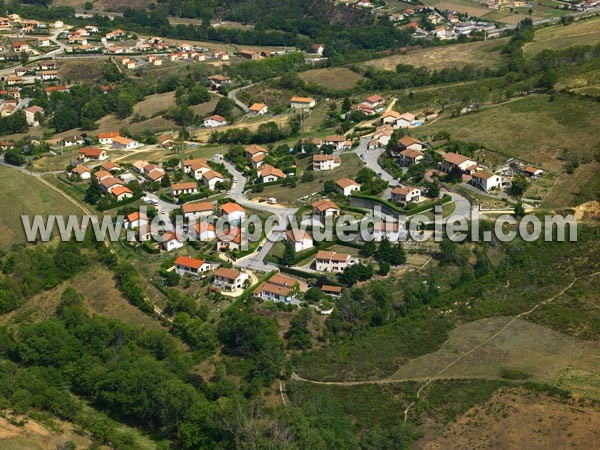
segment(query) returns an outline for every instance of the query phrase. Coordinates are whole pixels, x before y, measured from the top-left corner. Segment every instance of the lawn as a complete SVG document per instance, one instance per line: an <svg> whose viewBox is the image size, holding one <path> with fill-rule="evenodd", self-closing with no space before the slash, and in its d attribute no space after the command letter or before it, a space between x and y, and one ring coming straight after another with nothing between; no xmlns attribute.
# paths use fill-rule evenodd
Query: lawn
<svg viewBox="0 0 600 450"><path fill-rule="evenodd" d="M280 204L293 206L297 206L298 199L307 195L320 191L323 187L323 183L327 180L336 180L342 178L352 178L362 166L360 158L354 154L341 155L341 166L331 171L315 172L314 180L305 183L297 182L296 187L267 186L262 193L248 193L249 198L264 198L275 197ZM298 163L303 172L312 162L312 158L305 158Z"/></svg>
<svg viewBox="0 0 600 450"><path fill-rule="evenodd" d="M58 66L59 73L61 81L65 84L92 83L96 83L103 78L103 69L107 62L105 59L81 58L82 59L73 58L75 59L62 59Z"/></svg>
<svg viewBox="0 0 600 450"><path fill-rule="evenodd" d="M544 49L557 50L566 48L577 45L594 45L600 42L600 18L594 18L587 20L582 20L571 24L567 26L558 25L545 28L536 31L534 41L526 44L524 48L524 52L525 56L531 56Z"/></svg>
<svg viewBox="0 0 600 450"><path fill-rule="evenodd" d="M443 68L454 67L462 68L465 64L471 64L477 66L494 67L501 61L501 57L499 48L507 39L494 39L486 42L482 41L479 42L442 46L417 50L402 54L371 60L364 63L365 65L374 67L378 69L395 71L397 64L408 64L417 67L426 67L432 70L438 70Z"/></svg>
<svg viewBox="0 0 600 450"><path fill-rule="evenodd" d="M175 105L175 92L172 91L161 93L148 96L142 101L138 103L134 106L134 115L138 115L146 117L152 117L156 114L167 110Z"/></svg>
<svg viewBox="0 0 600 450"><path fill-rule="evenodd" d="M267 104L271 113L279 113L289 110L290 100L292 96L297 95L293 91L281 89L270 85L267 83L260 83L245 89L240 90L237 94L238 99L243 102L248 106L254 103L263 103Z"/></svg>
<svg viewBox="0 0 600 450"><path fill-rule="evenodd" d="M32 216L38 214L45 216L49 214L81 214L81 210L71 202L55 191L49 188L37 179L6 167L0 167L0 197L2 201L3 209L0 218L0 247L5 249L16 243L21 243L26 241L20 215L26 215Z"/></svg>
<svg viewBox="0 0 600 450"><path fill-rule="evenodd" d="M343 90L353 88L363 77L350 69L340 67L336 68L327 68L311 70L300 73L300 76L304 81L316 84L332 90Z"/></svg>

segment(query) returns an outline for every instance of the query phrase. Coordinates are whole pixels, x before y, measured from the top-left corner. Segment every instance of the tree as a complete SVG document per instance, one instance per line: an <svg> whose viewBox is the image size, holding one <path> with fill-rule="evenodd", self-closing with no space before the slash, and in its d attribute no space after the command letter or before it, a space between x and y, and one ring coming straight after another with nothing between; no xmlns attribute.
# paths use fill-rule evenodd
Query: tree
<svg viewBox="0 0 600 450"><path fill-rule="evenodd" d="M219 115L224 117L228 120L231 121L233 117L233 112L235 105L234 101L226 97L221 97L218 102L214 109L213 114Z"/></svg>
<svg viewBox="0 0 600 450"><path fill-rule="evenodd" d="M6 163L17 166L22 166L25 162L25 158L21 150L14 148L16 149L11 149L6 151L4 155L4 159Z"/></svg>
<svg viewBox="0 0 600 450"><path fill-rule="evenodd" d="M170 187L171 185L171 183L169 175L166 172L165 174L161 181L161 187Z"/></svg>
<svg viewBox="0 0 600 450"><path fill-rule="evenodd" d="M323 296L323 292L320 288L314 287L312 287L308 289L304 295L304 300L315 303L320 301Z"/></svg>
<svg viewBox="0 0 600 450"><path fill-rule="evenodd" d="M129 116L133 113L133 107L137 101L134 96L126 92L121 92L117 98L116 104L116 108L115 113L119 119L123 119Z"/></svg>
<svg viewBox="0 0 600 450"><path fill-rule="evenodd" d="M513 179L510 189L510 194L516 197L521 197L524 193L529 185L529 181L527 179L524 175L519 175Z"/></svg>
<svg viewBox="0 0 600 450"><path fill-rule="evenodd" d="M92 176L90 184L86 192L85 197L85 201L90 204L95 205L100 199L102 197L103 191L97 178Z"/></svg>
<svg viewBox="0 0 600 450"><path fill-rule="evenodd" d="M294 315L290 322L290 327L284 336L288 343L288 348L303 350L306 350L312 346L312 337L308 327L311 317L311 313L309 308L303 308Z"/></svg>
<svg viewBox="0 0 600 450"><path fill-rule="evenodd" d="M368 241L363 245L360 251L361 255L365 257L369 257L373 255L376 251L376 243L373 241Z"/></svg>
<svg viewBox="0 0 600 450"><path fill-rule="evenodd" d="M514 206L514 214L516 218L523 217L525 214L525 209L522 203L520 202Z"/></svg>
<svg viewBox="0 0 600 450"><path fill-rule="evenodd" d="M439 197L440 193L440 191L439 184L435 182L426 182L425 185L427 189L427 195L431 198L435 198Z"/></svg>
<svg viewBox="0 0 600 450"><path fill-rule="evenodd" d="M554 70L548 70L543 73L536 83L536 87L547 91L552 93L554 86L558 81L558 76Z"/></svg>
<svg viewBox="0 0 600 450"><path fill-rule="evenodd" d="M280 261L282 265L286 266L290 266L294 264L295 260L295 248L293 243L287 239L283 241L284 247L284 251Z"/></svg>
<svg viewBox="0 0 600 450"><path fill-rule="evenodd" d="M19 56L20 62L23 64L27 63L29 59L29 55L26 51L22 51Z"/></svg>
<svg viewBox="0 0 600 450"><path fill-rule="evenodd" d="M341 109L343 113L347 113L351 108L352 104L350 99L349 97L345 97L342 104Z"/></svg>
<svg viewBox="0 0 600 450"><path fill-rule="evenodd" d="M377 254L379 262L384 262L388 263L393 266L397 266L406 263L406 256L404 250L400 242L392 245L388 239L384 238L380 243Z"/></svg>
<svg viewBox="0 0 600 450"><path fill-rule="evenodd" d="M325 181L324 185L323 186L323 191L324 195L326 195L334 193L337 191L336 184L334 180L328 179L330 180Z"/></svg>
<svg viewBox="0 0 600 450"><path fill-rule="evenodd" d="M379 265L379 272L380 274L385 276L386 275L389 273L391 267L390 264L384 261L381 261Z"/></svg>
<svg viewBox="0 0 600 450"><path fill-rule="evenodd" d="M196 105L202 103L208 102L211 98L210 94L207 89L203 86L199 84L190 89L188 97L188 101L190 105Z"/></svg>

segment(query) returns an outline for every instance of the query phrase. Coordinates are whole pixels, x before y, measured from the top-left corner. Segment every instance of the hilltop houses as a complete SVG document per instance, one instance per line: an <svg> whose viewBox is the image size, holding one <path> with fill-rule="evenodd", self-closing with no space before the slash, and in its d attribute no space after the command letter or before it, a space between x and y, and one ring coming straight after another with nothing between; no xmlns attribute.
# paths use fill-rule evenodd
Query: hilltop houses
<svg viewBox="0 0 600 450"><path fill-rule="evenodd" d="M249 280L248 274L239 271L235 269L220 267L215 271L212 283L213 286L223 291L232 292L243 288L245 283Z"/></svg>
<svg viewBox="0 0 600 450"><path fill-rule="evenodd" d="M213 115L208 117L204 120L203 124L205 128L211 128L220 127L225 125L229 122L223 117L219 115Z"/></svg>
<svg viewBox="0 0 600 450"><path fill-rule="evenodd" d="M336 181L336 188L339 193L345 196L350 196L352 193L360 191L361 185L353 180L347 178L343 178Z"/></svg>
<svg viewBox="0 0 600 450"><path fill-rule="evenodd" d="M305 231L296 229L286 230L286 237L288 241L294 245L295 252L298 252L312 248L314 245L313 239L310 234Z"/></svg>
<svg viewBox="0 0 600 450"><path fill-rule="evenodd" d="M477 162L469 158L457 153L449 152L445 154L444 153L442 161L438 164L438 168L442 171L446 173L450 173L453 169L457 169L466 174L471 174L477 167Z"/></svg>
<svg viewBox="0 0 600 450"><path fill-rule="evenodd" d="M323 218L331 217L335 217L340 216L341 210L335 203L330 200L325 199L317 201L312 204L312 210L314 215Z"/></svg>
<svg viewBox="0 0 600 450"><path fill-rule="evenodd" d="M285 178L285 174L279 169L272 166L268 164L264 164L260 170L258 174L259 178L261 179L263 183L273 182Z"/></svg>
<svg viewBox="0 0 600 450"><path fill-rule="evenodd" d="M197 259L192 257L186 256L178 256L174 262L175 272L181 276L190 275L194 276L198 276L211 270L211 264L201 259Z"/></svg>
<svg viewBox="0 0 600 450"><path fill-rule="evenodd" d="M500 188L502 184L502 177L491 172L486 170L478 170L474 172L473 171L472 176L471 183L475 186L479 187L485 191L485 192L489 192L490 190Z"/></svg>
<svg viewBox="0 0 600 450"><path fill-rule="evenodd" d="M79 150L78 159L81 161L86 162L92 160L103 160L108 158L106 151L102 149L94 147L84 147Z"/></svg>
<svg viewBox="0 0 600 450"><path fill-rule="evenodd" d="M410 202L418 202L420 199L422 194L420 189L415 187L407 186L402 187L395 187L391 193L392 197L391 198L392 202L396 203L403 206Z"/></svg>
<svg viewBox="0 0 600 450"><path fill-rule="evenodd" d="M267 114L268 112L268 107L266 104L260 103L255 103L249 107L249 114L254 116L258 116Z"/></svg>

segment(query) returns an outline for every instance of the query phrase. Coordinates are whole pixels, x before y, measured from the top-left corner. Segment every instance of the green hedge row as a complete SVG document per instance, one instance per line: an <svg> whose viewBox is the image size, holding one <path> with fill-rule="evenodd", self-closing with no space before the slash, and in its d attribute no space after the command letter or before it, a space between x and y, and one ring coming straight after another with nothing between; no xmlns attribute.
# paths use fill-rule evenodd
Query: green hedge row
<svg viewBox="0 0 600 450"><path fill-rule="evenodd" d="M142 197L143 194L137 194L132 197L118 202L114 202L109 204L103 205L97 205L96 208L101 211L105 211L120 207L125 205L130 204L138 200Z"/></svg>

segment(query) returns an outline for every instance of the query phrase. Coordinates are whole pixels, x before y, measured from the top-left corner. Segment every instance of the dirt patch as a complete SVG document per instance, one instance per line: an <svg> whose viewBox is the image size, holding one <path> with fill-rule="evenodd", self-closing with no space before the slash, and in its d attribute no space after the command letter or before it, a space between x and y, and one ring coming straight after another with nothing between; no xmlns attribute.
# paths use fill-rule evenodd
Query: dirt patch
<svg viewBox="0 0 600 450"><path fill-rule="evenodd" d="M75 432L72 424L70 423L54 419L56 429L61 431L52 431L45 426L31 419L23 417L15 417L15 421L25 420L24 426L15 426L4 417L0 417L0 450L30 450L34 449L53 450L60 448L66 443L70 441L76 445L76 448L87 448L92 444L90 439Z"/></svg>
<svg viewBox="0 0 600 450"><path fill-rule="evenodd" d="M432 439L424 438L414 447L422 450L463 449L467 448L476 449L513 450L526 448L530 450L560 448L587 449L600 439L600 411L597 406L573 401L566 403L555 397L533 393L520 389L500 388L488 402L472 408Z"/></svg>
<svg viewBox="0 0 600 450"><path fill-rule="evenodd" d="M481 7L473 6L468 6L448 1L443 1L436 4L436 8L443 10L456 11L463 13L466 13L470 16L476 17L480 17L490 12L490 9Z"/></svg>
<svg viewBox="0 0 600 450"><path fill-rule="evenodd" d="M87 83L96 83L101 80L102 80L104 67L107 63L107 60L101 59L85 58L87 59L77 59L61 60L58 67L60 78L63 83L68 85L72 84Z"/></svg>
<svg viewBox="0 0 600 450"><path fill-rule="evenodd" d="M142 101L138 103L134 106L134 114L139 114L146 117L151 117L157 113L165 111L175 105L175 92L173 91L158 94L154 94L147 97Z"/></svg>
<svg viewBox="0 0 600 450"><path fill-rule="evenodd" d="M575 216L577 220L581 220L587 217L591 218L596 219L600 218L600 202L596 201L590 201L576 207L575 210Z"/></svg>

